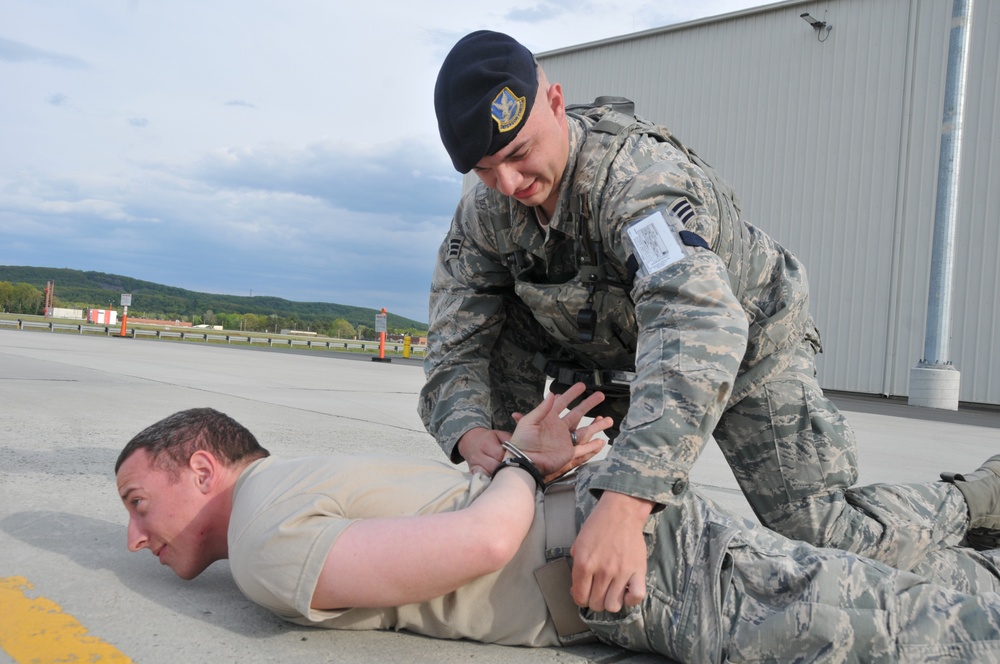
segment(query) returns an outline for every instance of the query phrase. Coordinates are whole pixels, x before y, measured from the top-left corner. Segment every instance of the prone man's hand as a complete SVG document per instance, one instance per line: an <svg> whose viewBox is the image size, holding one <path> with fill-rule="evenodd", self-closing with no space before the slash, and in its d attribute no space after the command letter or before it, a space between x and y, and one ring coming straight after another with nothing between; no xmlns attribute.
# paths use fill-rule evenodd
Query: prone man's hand
<svg viewBox="0 0 1000 664"><path fill-rule="evenodd" d="M633 607L645 597L646 550L642 529L655 503L616 492L604 491L593 511L584 523L572 547L573 566L571 594L576 604L597 611L617 612L624 606Z"/></svg>
<svg viewBox="0 0 1000 664"><path fill-rule="evenodd" d="M509 433L479 427L469 430L459 440L457 446L459 452L468 465L471 472L491 476L504 457L505 452L500 443L511 438Z"/></svg>
<svg viewBox="0 0 1000 664"><path fill-rule="evenodd" d="M585 426L580 426L581 420L586 413L604 400L603 392L593 392L568 412L563 413L575 399L583 394L587 387L582 383L576 383L560 394L549 393L540 405L527 414L513 413L517 425L510 441L529 457L547 480L552 479L587 461L602 449L606 440L594 437L614 424L609 417L598 416Z"/></svg>

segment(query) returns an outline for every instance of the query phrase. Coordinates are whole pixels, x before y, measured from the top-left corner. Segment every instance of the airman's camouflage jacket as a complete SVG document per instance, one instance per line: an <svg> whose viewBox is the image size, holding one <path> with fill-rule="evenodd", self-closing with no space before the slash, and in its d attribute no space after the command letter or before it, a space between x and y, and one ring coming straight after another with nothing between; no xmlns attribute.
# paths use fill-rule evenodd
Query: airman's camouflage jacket
<svg viewBox="0 0 1000 664"><path fill-rule="evenodd" d="M460 437L474 427L497 428L491 421L491 353L507 320L511 302L526 303L563 356L575 356L588 367L634 370L628 414L592 488L619 492L664 504L685 486L688 472L729 404L734 403L784 368L791 353L806 337L818 347L818 337L808 313L808 288L805 272L797 259L762 232L739 218L736 197L710 167L677 142L632 131L606 170L606 180L598 176L597 206L585 224L572 217L574 184L588 168L595 168L594 151L586 148L603 110L569 116L570 156L547 237L533 210L479 183L462 197L439 255L432 282L426 377L419 408L426 427L454 462L460 460L455 448ZM575 316L580 304L561 296L524 299L516 268L500 244L506 241L522 249L530 265L528 281L560 283L577 278L582 250L576 246L588 227L599 233L604 263L612 278L630 285L623 290L626 309L634 303L635 354L623 357L620 349L573 343L572 333L560 334L560 325ZM704 239L713 250L685 245L683 258L655 271L630 272L628 259L636 253L625 229L657 210L680 209L684 227ZM497 238L495 215L509 219L509 238ZM533 351L506 360L510 363L531 363Z"/></svg>

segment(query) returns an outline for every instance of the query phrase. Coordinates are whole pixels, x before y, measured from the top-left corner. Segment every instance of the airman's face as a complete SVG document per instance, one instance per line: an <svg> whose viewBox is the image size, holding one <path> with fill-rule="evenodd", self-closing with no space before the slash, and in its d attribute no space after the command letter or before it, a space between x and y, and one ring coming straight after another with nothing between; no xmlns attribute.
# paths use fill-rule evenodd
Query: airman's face
<svg viewBox="0 0 1000 664"><path fill-rule="evenodd" d="M568 158L568 131L561 89L557 83L544 90L540 90L525 125L511 143L498 153L485 157L473 168L473 172L489 187L515 199L527 206L541 206L550 217L558 199L558 189Z"/></svg>
<svg viewBox="0 0 1000 664"><path fill-rule="evenodd" d="M200 488L197 475L189 468L182 468L178 477L173 477L165 470L150 463L151 457L145 450L141 449L131 455L121 466L117 474L118 492L129 514L128 549L134 552L147 548L158 558L161 564L169 566L182 579L193 579L216 559L210 555L208 543L210 525L204 516L207 499L205 492Z"/></svg>

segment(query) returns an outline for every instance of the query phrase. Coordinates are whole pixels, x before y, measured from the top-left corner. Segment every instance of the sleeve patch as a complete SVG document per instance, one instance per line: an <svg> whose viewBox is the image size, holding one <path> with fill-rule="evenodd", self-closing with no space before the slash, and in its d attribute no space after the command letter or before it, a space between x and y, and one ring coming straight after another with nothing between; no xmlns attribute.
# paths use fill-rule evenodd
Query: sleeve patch
<svg viewBox="0 0 1000 664"><path fill-rule="evenodd" d="M681 220L685 224L689 222L695 215L695 212L687 198L681 197L670 208Z"/></svg>
<svg viewBox="0 0 1000 664"><path fill-rule="evenodd" d="M464 240L463 236L453 235L448 238L447 247L447 260L457 259L459 257Z"/></svg>

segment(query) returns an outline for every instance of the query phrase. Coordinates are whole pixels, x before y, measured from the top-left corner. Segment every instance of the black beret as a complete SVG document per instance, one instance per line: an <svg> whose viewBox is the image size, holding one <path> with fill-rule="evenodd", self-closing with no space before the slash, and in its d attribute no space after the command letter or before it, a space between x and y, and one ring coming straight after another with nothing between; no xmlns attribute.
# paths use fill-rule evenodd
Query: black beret
<svg viewBox="0 0 1000 664"><path fill-rule="evenodd" d="M508 35L485 30L471 33L457 42L446 58L439 72L435 88L435 107L441 139L457 170L467 174L483 157L495 154L511 142L525 124L534 102L538 86L536 63L530 51Z"/></svg>

